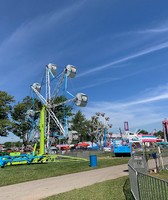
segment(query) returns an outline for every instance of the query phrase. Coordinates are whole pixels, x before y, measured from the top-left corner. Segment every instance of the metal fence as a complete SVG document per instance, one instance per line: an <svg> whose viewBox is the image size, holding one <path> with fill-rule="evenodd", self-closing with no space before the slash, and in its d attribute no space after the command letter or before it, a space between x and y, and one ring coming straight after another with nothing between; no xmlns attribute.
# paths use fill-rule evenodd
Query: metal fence
<svg viewBox="0 0 168 200"><path fill-rule="evenodd" d="M159 170L163 169L167 166L168 160L167 154L165 154L165 157L159 156L155 159L151 159L147 161L146 162L146 158L142 155L134 156L133 155L129 161L128 165L130 182L131 187L131 191L133 195L136 200L168 200L168 181L157 178L149 175L148 173L150 169L154 169L158 166Z"/></svg>
<svg viewBox="0 0 168 200"><path fill-rule="evenodd" d="M132 166L128 164L129 168L129 173L130 181L131 191L133 195L136 200L140 200L139 191L138 177L138 173Z"/></svg>
<svg viewBox="0 0 168 200"><path fill-rule="evenodd" d="M147 200L168 200L168 181L162 180L158 178L153 177L146 174L138 173L138 177L139 195L140 199Z"/></svg>

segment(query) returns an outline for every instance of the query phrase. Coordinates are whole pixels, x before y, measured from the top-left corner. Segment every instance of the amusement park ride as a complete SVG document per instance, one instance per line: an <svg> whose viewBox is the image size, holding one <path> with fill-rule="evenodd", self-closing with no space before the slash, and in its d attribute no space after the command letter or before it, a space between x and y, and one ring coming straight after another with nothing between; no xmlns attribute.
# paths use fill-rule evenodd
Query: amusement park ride
<svg viewBox="0 0 168 200"><path fill-rule="evenodd" d="M99 141L99 146L101 146L106 147L107 143L107 137L108 131L111 127L112 129L112 124L108 124L110 118L105 115L105 113L97 112L96 111L96 116L93 116L91 121L94 128L93 132L97 141Z"/></svg>
<svg viewBox="0 0 168 200"><path fill-rule="evenodd" d="M164 136L164 141L167 142L168 142L168 120L166 119L162 121L163 128Z"/></svg>
<svg viewBox="0 0 168 200"><path fill-rule="evenodd" d="M167 144L168 140L168 120L163 120L165 121L162 121L164 133L164 143L163 140L161 138L157 138L154 134L156 130L154 128L154 131L152 133L148 134L140 134L140 130L133 132L129 131L129 129L128 122L124 122L124 128L125 132L123 133L121 133L121 139L115 140L114 140L113 144L113 148L115 155L131 154L133 145L134 146L139 146L148 145L154 143L155 143L158 145L163 144L161 143Z"/></svg>
<svg viewBox="0 0 168 200"><path fill-rule="evenodd" d="M37 163L52 162L69 161L73 161L86 160L86 159L67 156L54 154L51 154L52 144L53 138L64 138L68 140L69 136L68 129L67 117L66 110L64 113L63 121L59 120L56 115L54 109L62 106L65 110L65 106L70 104L75 105L80 107L84 107L87 105L88 99L87 95L83 93L78 93L74 95L68 91L68 78L74 78L76 75L76 68L72 65L68 65L64 68L62 72L57 73L57 66L51 63L45 66L45 74L43 80L41 84L37 83L32 84L31 88L33 92L38 98L41 102L42 106L41 110L37 110L29 109L26 114L26 120L32 123L32 128L30 132L28 137L34 140L34 148L32 153L26 154L22 154L19 152L14 152L9 155L1 156L0 159L0 167L3 167L7 165L26 164ZM132 150L132 145L137 143L141 144L145 142L153 142L157 143L163 141L155 137L154 134L142 135L137 131L133 132L129 131L128 122L124 122L124 133L122 133L120 128L120 139L114 139L112 143L113 149L115 155L122 154L131 154ZM108 130L113 125L109 124L108 125L109 117L105 117L105 113L96 112L96 116L92 116L92 122L93 128L92 132L98 141L104 141L102 146L106 147L106 138ZM164 142L168 143L168 120L164 119L166 120L162 121L164 132ZM55 103L54 100L59 96L64 96L65 98L64 102ZM52 128L51 122L54 122L57 128L56 134L54 135ZM40 120L35 121L35 115L40 112ZM36 151L37 142L40 142L40 148L39 152ZM40 141L37 135L38 131L40 136Z"/></svg>
<svg viewBox="0 0 168 200"><path fill-rule="evenodd" d="M42 91L44 83L40 84L39 83L35 83L30 87L37 96L43 105L40 114L40 151L38 155L35 155L36 149L36 143L35 145L33 153L29 154L22 154L18 153L8 156L4 156L0 157L0 166L3 167L6 165L20 164L25 163L29 164L33 162L49 162L58 161L58 157L63 157L71 161L81 160L81 158L70 157L66 156L50 155L50 149L52 144L50 139L51 133L51 129L50 131L51 126L50 124L52 119L58 128L57 136L60 137L68 138L68 130L67 117L65 112L64 115L64 127L56 116L53 109L61 105L63 106L66 104L72 103L77 106L81 107L85 107L87 105L88 99L87 95L83 93L77 93L75 96L67 90L67 79L76 77L76 68L72 65L68 65L64 68L62 72L57 75L57 65L49 63L51 64L46 65L45 70L45 83L45 87L44 92ZM33 130L30 134L34 131L35 132L38 125L36 127L36 122L33 121L36 112L40 112L31 109L27 111L26 118L32 122ZM62 95L62 94L66 97L66 101L55 104L53 100L59 96L57 95ZM33 138L36 140L38 138Z"/></svg>
<svg viewBox="0 0 168 200"><path fill-rule="evenodd" d="M51 119L54 121L59 130L58 136L59 135L65 137L63 138L68 138L68 130L67 117L65 112L64 115L64 128L63 126L56 116L53 110L56 107L67 104L71 102L77 106L84 107L86 106L88 99L88 98L85 94L81 93L79 93L75 96L67 90L67 78L74 78L76 75L76 69L75 67L71 65L67 65L65 69L61 73L56 76L56 69L57 69L56 65L52 64L48 64L46 67L46 89L45 94L46 92L46 97L45 97L40 93L41 91L41 85L38 83L34 83L31 87L34 92L38 97L42 103L43 107L41 111L40 123L40 128L44 127L44 129L40 134L41 136L45 132L47 135L42 136L40 141L42 142L40 144L44 143L44 138L47 138L46 148L48 152L51 146L50 141L50 137L51 133L50 128ZM54 104L54 100L60 93L60 92L65 94L67 99L66 101L60 103ZM57 80L57 84L55 88L54 89L52 97L51 95L51 78ZM44 150L44 147L40 148ZM45 118L42 121L41 119ZM40 152L43 153L45 152Z"/></svg>

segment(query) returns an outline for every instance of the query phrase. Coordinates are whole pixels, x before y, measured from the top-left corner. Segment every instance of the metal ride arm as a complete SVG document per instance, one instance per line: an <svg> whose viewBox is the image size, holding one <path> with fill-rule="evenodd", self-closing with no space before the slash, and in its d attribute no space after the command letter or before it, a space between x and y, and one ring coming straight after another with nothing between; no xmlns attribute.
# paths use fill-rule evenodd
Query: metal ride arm
<svg viewBox="0 0 168 200"><path fill-rule="evenodd" d="M32 89L39 98L43 104L46 104L44 105L48 106L48 104L46 100L39 92L35 87L33 84L31 87Z"/></svg>
<svg viewBox="0 0 168 200"><path fill-rule="evenodd" d="M50 89L51 91L50 84L50 76L51 74L53 78L56 78L56 71L57 68L55 64L51 64L51 63L46 66L46 99L42 96L40 92L41 90L41 85L38 83L34 83L31 87L34 92L39 98L42 103L45 107L45 109L48 113L48 125L47 123L48 131L47 129L48 136L47 141L49 141L50 120L50 116L60 130L60 134L63 134L66 138L67 134L67 129L66 114L64 117L65 125L64 129L63 127L61 123L60 123L52 109L56 107L73 101L74 102L76 106L83 107L85 107L87 104L88 98L85 94L81 93L79 93L75 96L71 94L71 93L67 91L67 78L74 78L76 75L76 67L75 67L71 65L67 65L63 72L57 76L58 77L60 77L60 79L57 86L58 86L57 90L55 92L57 97L58 91L61 87L61 85L63 82L64 80L64 89L63 87L64 92L65 92L71 96L71 97L70 101L69 99L63 102L56 104L53 103L54 99L51 99L51 94Z"/></svg>
<svg viewBox="0 0 168 200"><path fill-rule="evenodd" d="M69 100L67 100L63 102L57 104L53 104L52 108L53 107L54 108L61 105L68 103L75 100L75 98Z"/></svg>
<svg viewBox="0 0 168 200"><path fill-rule="evenodd" d="M33 90L40 99L42 102L46 107L47 112L48 112L56 124L59 128L62 134L65 136L65 132L62 125L57 118L54 113L51 109L52 106L48 104L48 103L44 98L37 90L35 87L31 86Z"/></svg>
<svg viewBox="0 0 168 200"><path fill-rule="evenodd" d="M60 89L64 79L64 73L62 73L58 76L62 76L59 80L57 87L54 92L54 94L55 94L53 99L52 102L53 102L55 97L57 97L59 90Z"/></svg>
<svg viewBox="0 0 168 200"><path fill-rule="evenodd" d="M62 134L65 136L65 132L63 126L62 125L57 118L54 113L50 108L46 108L47 111L50 115L56 124L59 128Z"/></svg>

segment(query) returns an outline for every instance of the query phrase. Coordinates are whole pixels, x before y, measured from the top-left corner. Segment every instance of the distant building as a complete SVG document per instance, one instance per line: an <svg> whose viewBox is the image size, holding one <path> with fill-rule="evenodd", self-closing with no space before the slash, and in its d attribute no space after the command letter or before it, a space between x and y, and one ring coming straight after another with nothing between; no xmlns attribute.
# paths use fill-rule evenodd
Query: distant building
<svg viewBox="0 0 168 200"><path fill-rule="evenodd" d="M119 133L113 133L111 137L113 139L121 138L121 134Z"/></svg>

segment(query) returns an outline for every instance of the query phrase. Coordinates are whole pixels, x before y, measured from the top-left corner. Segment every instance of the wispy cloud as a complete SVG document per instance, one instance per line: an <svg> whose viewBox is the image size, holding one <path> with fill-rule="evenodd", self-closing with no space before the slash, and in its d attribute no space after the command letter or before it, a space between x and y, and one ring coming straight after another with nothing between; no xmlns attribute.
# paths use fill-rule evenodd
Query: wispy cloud
<svg viewBox="0 0 168 200"><path fill-rule="evenodd" d="M0 61L1 73L6 75L1 76L1 85L4 89L9 83L9 80L11 80L15 77L19 77L19 79L16 79L10 87L16 87L16 85L22 85L22 83L28 81L38 74L41 69L46 63L46 58L43 58L43 54L46 54L46 50L41 51L40 60L36 58L35 54L39 52L34 50L40 47L35 46L37 41L40 41L40 38L43 34L46 39L45 34L53 30L53 28L58 27L58 30L62 26L63 22L72 18L79 12L83 5L85 1L81 1L78 3L72 4L72 5L59 10L55 10L50 12L43 15L38 16L35 18L24 22L18 27L13 32L9 37L2 41L0 45ZM64 41L58 40L57 45L58 46L67 40L65 39ZM58 58L60 52L57 52L57 58ZM44 43L46 49L48 45ZM49 59L52 55L48 55ZM59 35L59 30L58 33Z"/></svg>
<svg viewBox="0 0 168 200"><path fill-rule="evenodd" d="M151 28L145 28L147 29L137 31L136 33L145 34L155 34L159 33L157 34L163 33L167 33L168 31L168 21L166 20L162 22L161 22L154 27L154 26Z"/></svg>
<svg viewBox="0 0 168 200"><path fill-rule="evenodd" d="M96 67L90 70L84 72L78 75L78 77L79 77L92 74L93 73L103 70L107 68L110 68L117 64L119 64L136 58L152 53L156 51L162 50L163 49L168 48L168 42L164 42L164 43L159 44L143 50L134 54L130 55L126 57L124 57L115 61L108 63L104 65L102 65L98 67Z"/></svg>
<svg viewBox="0 0 168 200"><path fill-rule="evenodd" d="M124 108L132 106L134 106L142 104L144 105L150 103L154 103L159 101L166 100L168 99L168 83L163 86L159 86L155 88L147 89L149 90L144 91L144 93L139 97L134 98L134 100L126 100L123 102L119 102L113 104L112 104L108 102L103 102L104 105L106 105L106 107L111 108L111 107L114 108L114 104L115 104L116 108L116 109L120 107ZM96 102L93 103L97 104Z"/></svg>
<svg viewBox="0 0 168 200"><path fill-rule="evenodd" d="M159 96L150 97L145 99L139 100L132 102L129 103L124 105L125 106L137 105L142 104L154 102L168 99L168 93L164 93L166 94L157 95Z"/></svg>
<svg viewBox="0 0 168 200"><path fill-rule="evenodd" d="M148 128L146 129L151 129L151 125L152 123L152 128L156 128L159 129L161 126L161 121L168 115L162 111L163 107L156 107L154 104L150 106L145 104L143 104L136 106L136 105L125 107L119 106L122 105L115 102L111 102L111 106L106 106L104 103L100 102L96 105L92 104L92 105L85 108L84 111L85 115L89 118L94 115L95 115L96 112L105 112L106 116L110 117L110 119L109 123L113 124L113 131L117 131L119 127L123 127L123 122L127 120L130 124L130 128L133 129L139 128L144 129ZM155 125L156 121L157 123L157 127ZM160 125L159 127L158 125L159 123Z"/></svg>
<svg viewBox="0 0 168 200"><path fill-rule="evenodd" d="M110 82L122 80L127 78L130 77L134 76L138 74L144 73L153 69L154 68L149 68L151 67L147 68L134 71L136 72L129 73L125 75L121 75L117 77L109 77L105 76L107 77L103 79L102 78L96 79L94 79L94 83L86 84L85 82L85 86L80 87L78 88L73 89L75 90L79 90L91 88L105 84ZM126 67L126 65L123 66ZM159 68L161 67L160 65ZM156 66L155 68L157 68Z"/></svg>
<svg viewBox="0 0 168 200"><path fill-rule="evenodd" d="M87 76L85 75L90 75L97 72L111 68L115 68L119 67L118 65L125 62L144 56L164 49L168 47L168 38L167 34L168 30L168 23L167 21L163 23L156 26L152 28L147 28L143 30L133 31L129 32L119 33L112 37L117 37L119 41L122 37L122 41L128 41L127 45L126 43L127 49L124 50L128 52L131 47L137 50L137 52L105 64L95 67L89 67L92 69L82 72L84 73L79 74L78 77ZM123 46L120 44L121 47L120 51L122 51ZM112 56L114 53L112 50L111 52ZM106 36L107 39L111 36ZM144 49L140 51L138 51L138 50L139 49ZM131 46L134 45L134 47ZM153 34L156 33L158 34Z"/></svg>
<svg viewBox="0 0 168 200"><path fill-rule="evenodd" d="M145 34L158 33L167 33L168 32L168 28L167 27L165 28L151 29L141 30L143 31L138 31L135 33Z"/></svg>
<svg viewBox="0 0 168 200"><path fill-rule="evenodd" d="M100 79L94 80L94 83L91 83L86 85L79 88L75 88L75 90L81 90L91 88L105 84L113 81L120 80L120 78L117 78L113 77L115 78L110 78Z"/></svg>
<svg viewBox="0 0 168 200"><path fill-rule="evenodd" d="M161 128L161 122L164 118L168 116L167 112L168 106L166 102L168 98L168 84L163 86L159 86L156 88L151 89L145 92L142 97L138 96L132 100L125 99L121 102L91 102L91 105L89 105L85 109L85 113L88 118L91 116L95 115L96 112L105 112L107 116L111 117L110 118L110 123L114 124L113 125L113 130L117 130L118 128L123 126L123 122L128 120L131 124L131 128L141 128L143 129L144 127L148 128L148 126L152 124L153 128L157 128L157 129ZM158 125L160 122L160 126L156 127L155 126L156 121ZM162 102L162 104L157 104L158 102Z"/></svg>
<svg viewBox="0 0 168 200"><path fill-rule="evenodd" d="M54 26L60 26L64 20L66 20L75 15L76 13L82 6L85 1L81 1L77 4L74 4L61 10L57 11L53 11L49 13L39 16L32 20L27 22L23 22L23 24L19 27L7 38L0 44L0 54L5 56L7 51L9 56L9 51L12 51L14 55L15 53L16 55L16 49L18 46L21 47L25 47L25 44L29 44L32 38L36 37L37 39L41 34L45 34L47 32L51 31ZM1 60L3 56L1 56L0 60Z"/></svg>

